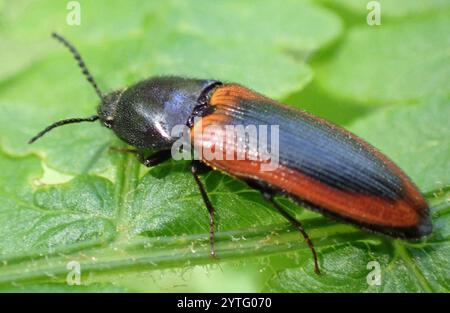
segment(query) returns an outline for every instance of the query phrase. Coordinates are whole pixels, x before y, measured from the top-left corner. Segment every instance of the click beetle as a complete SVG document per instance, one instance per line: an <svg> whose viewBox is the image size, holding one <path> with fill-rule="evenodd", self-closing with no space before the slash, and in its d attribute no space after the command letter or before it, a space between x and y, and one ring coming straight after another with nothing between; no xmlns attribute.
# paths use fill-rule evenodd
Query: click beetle
<svg viewBox="0 0 450 313"><path fill-rule="evenodd" d="M74 56L87 79L94 88L101 100L96 115L86 118L67 119L53 123L31 139L31 144L53 128L72 123L100 121L126 143L134 148L140 162L147 166L154 166L172 157L172 146L182 136L171 131L176 125L186 125L193 143L192 150L197 151L214 146L215 153L227 154L233 147L232 156L241 153L242 158L209 158L203 157L192 161L191 171L210 216L210 255L215 257L214 240L214 207L199 176L198 169L201 164L240 179L259 191L303 236L312 251L316 273L320 273L315 249L301 223L284 208L273 199L275 195L281 194L328 217L350 223L364 229L397 238L418 239L431 233L432 229L427 202L418 189L402 170L375 148L357 136L338 126L300 110L281 104L239 84L208 80L169 76L155 77L141 81L129 87L103 95L74 46L55 32L52 36L66 46ZM232 129L231 138L237 139L241 145L229 144L229 137L217 136L224 128L219 127L233 125L250 126L278 125L278 167L274 170L263 170L262 166L267 163L263 158L252 158L251 136ZM218 126L220 131L203 133L211 125ZM202 133L201 141L194 140L197 133ZM154 152L149 158L144 152L150 150ZM220 145L216 138L220 138L226 144Z"/></svg>

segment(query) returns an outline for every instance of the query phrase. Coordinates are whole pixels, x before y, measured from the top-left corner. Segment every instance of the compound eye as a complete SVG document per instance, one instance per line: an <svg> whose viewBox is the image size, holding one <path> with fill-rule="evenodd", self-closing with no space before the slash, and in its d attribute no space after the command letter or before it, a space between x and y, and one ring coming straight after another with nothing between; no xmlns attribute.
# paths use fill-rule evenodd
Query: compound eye
<svg viewBox="0 0 450 313"><path fill-rule="evenodd" d="M107 128L111 128L112 127L113 119L111 118L107 118L106 120L105 118L104 124Z"/></svg>

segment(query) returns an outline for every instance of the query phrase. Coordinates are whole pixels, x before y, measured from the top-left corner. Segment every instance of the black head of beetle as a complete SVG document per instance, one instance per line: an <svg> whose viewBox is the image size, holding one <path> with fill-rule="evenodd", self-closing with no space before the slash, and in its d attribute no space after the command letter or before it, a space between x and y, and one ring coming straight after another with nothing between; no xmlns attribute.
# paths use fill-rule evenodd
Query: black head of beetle
<svg viewBox="0 0 450 313"><path fill-rule="evenodd" d="M58 34L53 33L53 37L65 45L74 56L87 79L92 85L101 99L101 102L97 109L97 114L88 118L78 118L68 119L56 122L46 128L28 142L32 143L54 128L67 124L100 120L105 126L112 129L116 135L127 143L140 149L163 150L167 149L178 139L180 134L173 133L172 130L175 125L186 125L195 114L201 115L202 109L205 105L208 92L221 82L213 80L204 80L175 77L157 77L142 81L126 89L112 92L105 95L101 92L74 46Z"/></svg>

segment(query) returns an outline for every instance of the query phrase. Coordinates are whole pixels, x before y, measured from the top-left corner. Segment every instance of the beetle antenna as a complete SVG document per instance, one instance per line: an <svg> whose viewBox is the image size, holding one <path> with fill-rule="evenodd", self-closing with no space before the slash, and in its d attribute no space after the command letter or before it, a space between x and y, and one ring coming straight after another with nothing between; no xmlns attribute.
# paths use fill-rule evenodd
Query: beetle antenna
<svg viewBox="0 0 450 313"><path fill-rule="evenodd" d="M93 77L90 73L82 58L80 54L74 46L66 39L54 31L51 36L64 45L64 46L68 48L77 62L82 71L83 75L87 78L88 82L93 86L100 99L104 98L103 97L102 93Z"/></svg>
<svg viewBox="0 0 450 313"><path fill-rule="evenodd" d="M68 124L84 122L93 122L99 119L99 116L95 115L87 118L74 118L62 120L56 122L50 125L40 132L37 135L30 139L28 143L31 144L40 138L53 129L60 126Z"/></svg>

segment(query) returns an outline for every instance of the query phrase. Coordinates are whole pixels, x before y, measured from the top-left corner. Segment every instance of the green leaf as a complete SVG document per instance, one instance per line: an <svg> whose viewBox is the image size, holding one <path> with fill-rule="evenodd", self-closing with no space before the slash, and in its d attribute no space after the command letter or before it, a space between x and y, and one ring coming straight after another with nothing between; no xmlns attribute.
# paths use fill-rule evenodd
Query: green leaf
<svg viewBox="0 0 450 313"><path fill-rule="evenodd" d="M339 15L314 2L304 1L255 1L131 1L115 3L108 1L81 1L81 26L66 25L67 2L39 1L0 2L0 43L9 49L0 49L0 58L7 60L0 70L0 236L0 291L231 291L397 291L448 291L449 185L448 98L433 96L448 93L445 56L447 20L441 16L405 21L373 32L357 28L341 38L344 30ZM322 106L317 111L336 117L334 103L347 103L341 97L355 98L355 102L336 120L357 122L350 127L398 162L426 194L433 211L434 235L426 240L413 243L397 241L364 232L354 227L326 219L281 197L276 199L301 220L317 247L324 276L315 276L310 251L299 235L258 193L237 180L218 172L205 173L201 177L216 208L216 249L219 260L210 259L208 214L186 163L171 161L150 169L142 167L132 156L108 148L123 145L110 131L97 123L73 125L57 129L31 146L27 144L28 139L51 122L63 118L92 115L99 101L66 50L48 37L55 29L69 38L79 49L103 91L127 86L152 75L173 74L213 78L239 82L273 97L291 99L296 107L302 107L302 96L290 97L309 83L318 69L319 75L314 84L326 87L327 95L314 104L315 92L310 93L309 105ZM388 56L374 52L375 63L365 62L355 49L366 49L367 42L396 47L392 56L403 59L407 49L398 43L404 34L419 50L397 70L398 80L394 78ZM361 101L385 99L381 104L420 98L421 105L381 110L361 119L369 110L360 106ZM379 261L383 272L383 285L376 287L367 287L367 261ZM408 88L393 84L405 78L419 80L407 70L417 63L429 84L412 84ZM372 91L363 77L373 66L388 84ZM82 286L68 286L68 262L80 262ZM324 74L342 82L338 92L328 87ZM428 47L445 47L432 50L430 62L420 63ZM309 64L310 57L323 50L325 56ZM328 55L338 54L324 65Z"/></svg>
<svg viewBox="0 0 450 313"><path fill-rule="evenodd" d="M0 225L0 232L2 240L0 244L0 253L4 256L12 254L23 253L32 249L42 248L51 250L56 246L63 246L68 244L96 239L108 238L114 236L114 228L111 219L114 215L112 208L112 196L111 183L102 178L79 176L61 188L44 186L40 187L39 177L43 174L39 159L35 157L14 158L3 153L0 156L1 179L0 198L2 203Z"/></svg>
<svg viewBox="0 0 450 313"><path fill-rule="evenodd" d="M310 68L301 60L296 60L291 54L299 52L306 55L333 41L341 33L341 25L338 17L308 1L291 1L280 7L276 1L262 1L256 6L250 1L200 1L190 2L178 1L152 2L132 1L112 6L108 1L80 1L82 33L65 24L67 11L64 4L56 5L51 0L24 6L15 5L11 8L7 6L4 16L9 17L9 10L18 10L14 18L4 18L10 27L16 27L15 34L10 43L14 50L19 50L25 37L42 42L53 30L59 30L71 38L83 52L87 38L98 52L94 54L86 52L88 64L93 64L94 72L101 82L107 79L108 86L120 88L112 83L125 83L124 79L115 82L114 75L121 77L133 76L127 83L156 74L183 74L237 81L271 95L282 96L299 88L311 80ZM131 15L121 14L131 7L140 8ZM55 51L55 45L49 43L46 51ZM277 69L277 80L272 78L273 67ZM263 72L260 65L264 63L268 72ZM47 23L39 23L44 17ZM23 64L29 64L28 60L23 60ZM68 81L54 81L61 84ZM273 20L269 26L267 19ZM261 75L253 74L260 70ZM102 64L101 70L96 69ZM19 68L15 66L10 70Z"/></svg>
<svg viewBox="0 0 450 313"><path fill-rule="evenodd" d="M449 95L450 89L448 82L450 75L450 56L448 52L450 47L450 38L446 33L450 26L450 19L448 14L437 14L431 17L417 19L371 27L366 25L352 28L339 49L329 61L319 66L317 75L319 84L328 92L342 98L374 105L408 102L414 102L418 99L438 95Z"/></svg>
<svg viewBox="0 0 450 313"><path fill-rule="evenodd" d="M385 109L365 119L358 120L349 128L354 132L373 144L392 159L395 163L401 164L402 168L423 191L438 190L450 185L450 169L449 165L450 147L450 125L447 120L450 115L450 101L446 99L434 98L424 104L399 108ZM387 129L391 135L386 135Z"/></svg>
<svg viewBox="0 0 450 313"><path fill-rule="evenodd" d="M380 6L382 20L385 16L390 17L401 18L434 13L444 10L448 10L450 7L450 3L445 0L429 0L425 1L421 0L377 0ZM364 0L324 0L325 3L332 4L345 9L357 15L364 17L369 13L367 6L370 1ZM370 6L371 10L373 10L373 6Z"/></svg>
<svg viewBox="0 0 450 313"><path fill-rule="evenodd" d="M25 285L19 284L15 286L9 286L4 288L0 288L0 292L6 292L11 293L11 292L44 293L58 292L73 293L81 293L104 292L108 293L119 292L126 292L126 289L109 284L92 284L88 286L78 285L69 285L60 283L46 284L38 284L27 284Z"/></svg>

